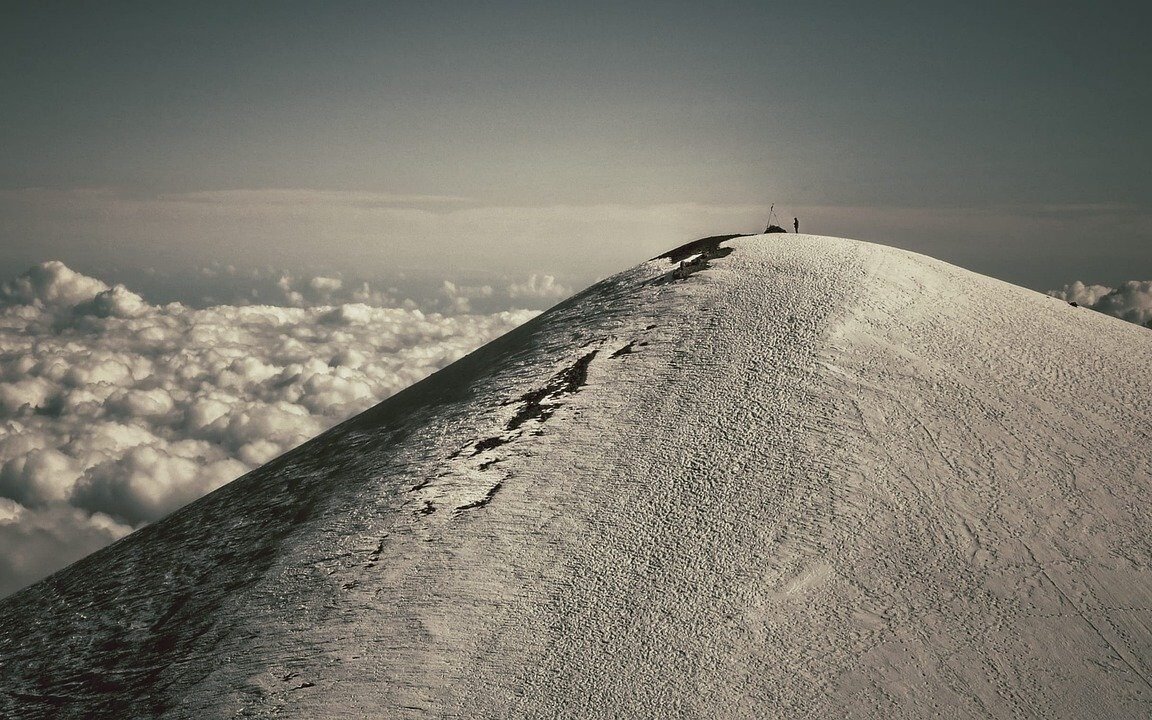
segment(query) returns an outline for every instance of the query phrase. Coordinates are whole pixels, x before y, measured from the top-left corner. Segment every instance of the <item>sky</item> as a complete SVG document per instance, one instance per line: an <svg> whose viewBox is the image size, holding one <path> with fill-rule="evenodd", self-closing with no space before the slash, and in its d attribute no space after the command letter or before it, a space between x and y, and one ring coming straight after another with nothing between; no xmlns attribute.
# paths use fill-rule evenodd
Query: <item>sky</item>
<svg viewBox="0 0 1152 720"><path fill-rule="evenodd" d="M762 231L773 203L786 226L799 216L802 231L906 246L1041 291L1075 281L1111 284L1147 277L1152 256L1152 185L1149 178L1152 55L1144 37L1151 11L1136 3L934 3L429 2L77 3L4 3L0 25L0 156L0 274L7 278L46 259L140 288L147 270L176 298L198 293L188 270L217 263L248 269L272 266L299 273L346 273L377 281L506 282L538 272L577 288L701 234Z"/></svg>

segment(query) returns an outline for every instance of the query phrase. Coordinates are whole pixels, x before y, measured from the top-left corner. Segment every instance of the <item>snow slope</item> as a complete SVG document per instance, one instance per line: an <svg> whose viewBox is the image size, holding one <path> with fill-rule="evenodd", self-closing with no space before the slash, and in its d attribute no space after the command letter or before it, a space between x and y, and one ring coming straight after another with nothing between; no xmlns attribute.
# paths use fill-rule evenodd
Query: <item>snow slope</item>
<svg viewBox="0 0 1152 720"><path fill-rule="evenodd" d="M848 240L780 234L704 242L610 278L404 392L163 520L0 603L0 715L15 717L704 717L1146 717L1152 714L1152 388L1150 331L912 253ZM704 251L709 260L694 262L675 278L678 261Z"/></svg>

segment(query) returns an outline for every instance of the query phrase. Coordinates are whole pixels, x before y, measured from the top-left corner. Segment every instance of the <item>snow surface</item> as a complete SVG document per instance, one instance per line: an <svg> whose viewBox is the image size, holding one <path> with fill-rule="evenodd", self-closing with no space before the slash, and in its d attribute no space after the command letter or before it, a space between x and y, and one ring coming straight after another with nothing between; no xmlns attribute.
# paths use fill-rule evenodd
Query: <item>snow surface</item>
<svg viewBox="0 0 1152 720"><path fill-rule="evenodd" d="M1146 717L1152 714L1152 546L1147 498L1152 486L1152 332L916 254L848 240L776 234L730 239L685 279L674 278L679 260L656 259L608 279L376 407L161 521L0 603L0 715L23 718L112 716L217 717Z"/></svg>

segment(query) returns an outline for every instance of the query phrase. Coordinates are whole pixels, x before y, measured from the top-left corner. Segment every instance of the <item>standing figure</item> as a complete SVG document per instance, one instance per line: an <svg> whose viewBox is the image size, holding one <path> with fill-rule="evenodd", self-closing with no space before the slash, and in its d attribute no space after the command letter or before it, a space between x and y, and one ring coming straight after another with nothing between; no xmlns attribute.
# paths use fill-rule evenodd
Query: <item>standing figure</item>
<svg viewBox="0 0 1152 720"><path fill-rule="evenodd" d="M799 231L799 225L798 218L794 218L794 230L797 234Z"/></svg>

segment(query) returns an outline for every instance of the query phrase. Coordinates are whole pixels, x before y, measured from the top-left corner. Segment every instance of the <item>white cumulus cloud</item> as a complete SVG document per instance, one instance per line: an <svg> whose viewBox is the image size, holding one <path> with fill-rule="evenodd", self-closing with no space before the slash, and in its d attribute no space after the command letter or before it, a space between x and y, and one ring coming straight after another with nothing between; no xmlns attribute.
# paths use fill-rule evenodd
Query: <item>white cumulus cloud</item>
<svg viewBox="0 0 1152 720"><path fill-rule="evenodd" d="M530 309L468 314L468 300L493 296L491 288L446 284L444 296L457 314L429 313L361 283L349 286L340 277L282 278L279 285L285 305L219 305L197 309L178 303L153 305L122 285L112 286L75 272L59 262L47 262L0 286L0 595L7 594L226 483L446 365L537 314Z"/></svg>
<svg viewBox="0 0 1152 720"><path fill-rule="evenodd" d="M1079 280L1058 290L1049 291L1049 295L1141 325L1152 327L1152 281L1126 281L1116 288L1100 285L1087 285Z"/></svg>
<svg viewBox="0 0 1152 720"><path fill-rule="evenodd" d="M509 296L513 298L536 298L559 299L572 294L572 289L557 282L554 276L532 274L525 283L512 283L508 289Z"/></svg>
<svg viewBox="0 0 1152 720"><path fill-rule="evenodd" d="M0 288L0 302L7 304L15 304L26 305L38 308L69 308L79 303L92 300L98 294L108 290L108 286L99 280L76 273L59 261L49 261L33 267L16 279L4 283Z"/></svg>

